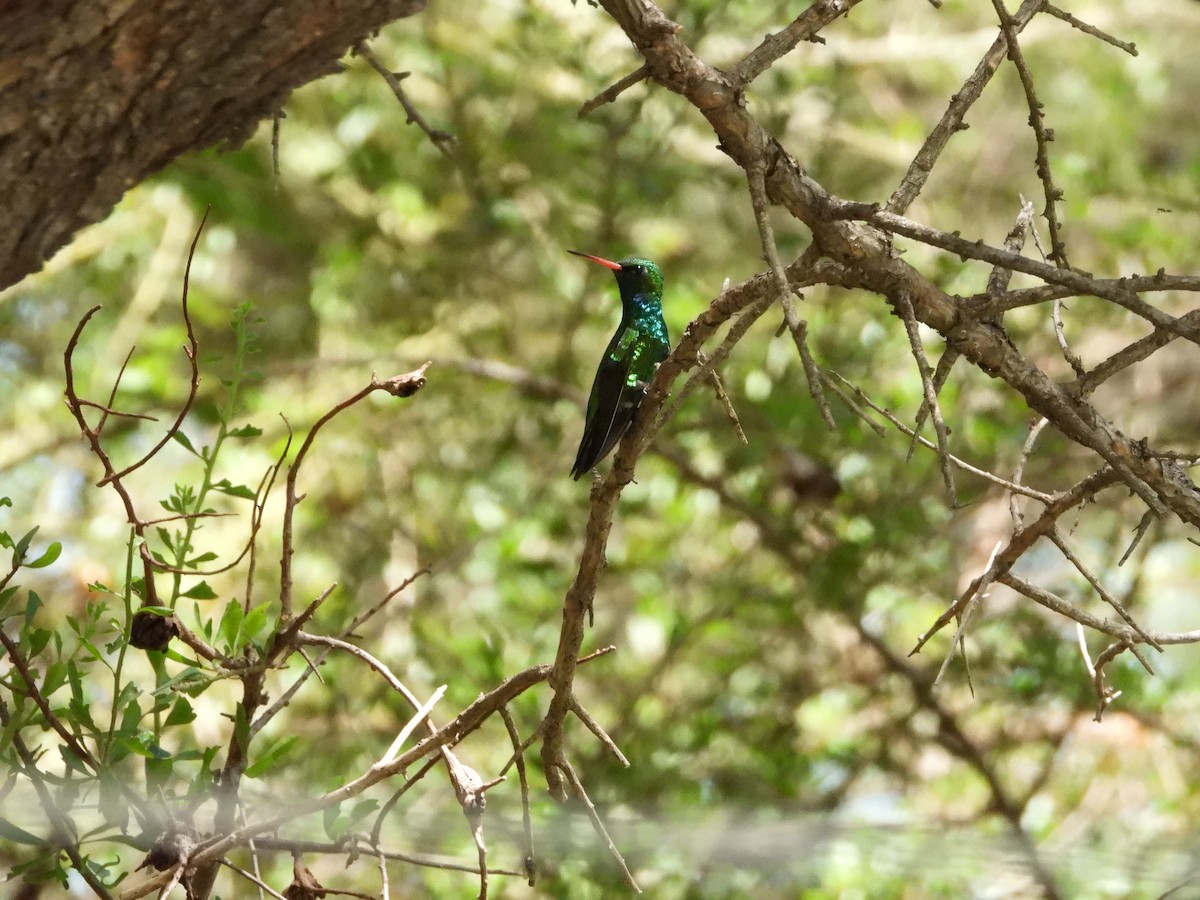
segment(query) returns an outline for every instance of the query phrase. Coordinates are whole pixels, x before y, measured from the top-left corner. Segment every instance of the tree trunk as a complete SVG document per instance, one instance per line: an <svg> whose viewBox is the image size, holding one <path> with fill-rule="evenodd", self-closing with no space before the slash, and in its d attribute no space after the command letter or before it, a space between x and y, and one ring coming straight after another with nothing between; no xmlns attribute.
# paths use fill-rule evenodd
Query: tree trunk
<svg viewBox="0 0 1200 900"><path fill-rule="evenodd" d="M79 229L106 216L125 191L182 154L220 142L234 146L246 140L261 120L279 110L293 89L338 69L338 61L352 45L389 22L421 11L424 0L59 0L0 0L0 290L36 270Z"/></svg>

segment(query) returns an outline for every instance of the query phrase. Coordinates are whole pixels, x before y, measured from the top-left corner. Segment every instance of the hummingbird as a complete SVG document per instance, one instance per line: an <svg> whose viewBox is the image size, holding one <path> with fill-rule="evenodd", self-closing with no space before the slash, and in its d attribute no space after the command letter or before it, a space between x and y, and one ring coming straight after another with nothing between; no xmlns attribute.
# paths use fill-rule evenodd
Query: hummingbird
<svg viewBox="0 0 1200 900"><path fill-rule="evenodd" d="M614 447L632 422L656 368L668 355L670 348L667 328L663 319L661 302L664 282L661 270L654 262L640 257L631 257L615 262L593 255L571 250L572 254L583 257L612 270L616 279L622 304L621 320L600 361L589 397L584 432L571 473L575 481L599 463Z"/></svg>

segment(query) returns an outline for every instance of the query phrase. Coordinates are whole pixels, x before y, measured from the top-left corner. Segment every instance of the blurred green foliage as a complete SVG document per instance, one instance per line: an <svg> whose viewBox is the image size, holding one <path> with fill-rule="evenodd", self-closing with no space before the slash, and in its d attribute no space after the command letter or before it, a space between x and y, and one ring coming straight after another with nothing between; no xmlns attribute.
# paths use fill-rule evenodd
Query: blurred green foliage
<svg viewBox="0 0 1200 900"><path fill-rule="evenodd" d="M152 549L170 562L230 563L248 535L251 492L289 440L370 379L433 361L427 388L410 401L371 397L323 430L301 478L295 573L298 605L337 582L312 629L333 634L419 568L430 570L360 636L419 697L449 684L434 717L440 723L517 669L551 660L587 514L587 487L566 477L582 425L581 397L618 313L613 284L564 250L654 257L667 273L666 318L676 336L722 287L763 269L744 181L693 108L645 82L579 121L578 105L640 64L624 37L595 7L539 0L466 6L439 2L371 43L428 119L457 138L449 158L409 124L383 81L361 60L295 94L285 110L275 179L268 122L244 148L185 157L139 188L37 275L0 296L0 493L13 498L0 523L13 536L36 525L63 553L7 597L4 625L27 642L54 702L92 716L106 763L175 799L201 795L230 738L238 684L197 666L185 651L149 661L120 638L138 593L125 518L63 405L62 349L84 311L103 304L75 354L81 394L102 402L133 346L114 407L159 418L113 420L105 441L120 466L149 450L186 396L189 376L179 304L184 258L203 208L212 208L193 266L190 300L201 352L201 397L175 443L128 481L143 515L168 498L224 514L158 533ZM573 721L570 753L644 887L655 897L851 897L1020 896L1034 888L980 766L998 778L1067 897L1156 896L1187 875L1198 804L1197 651L1177 646L1154 658L1155 678L1123 657L1109 673L1124 694L1100 724L1074 629L997 586L970 630L971 691L960 659L930 696L949 633L909 660L906 653L1009 533L1008 497L988 481L959 474L960 509L950 510L935 457L893 431L882 439L835 399L836 431L821 424L792 343L768 312L721 372L750 442L742 446L710 391L694 393L642 462L620 505L585 652L614 642L620 651L581 668L578 695L634 763L625 770ZM1139 44L1135 59L1043 15L1022 41L1057 138L1051 146L1072 264L1109 275L1198 267L1200 138L1193 108L1199 21L1190 5L1163 3L1153 20L1130 0L1072 11ZM946 102L997 33L987 4L868 3L778 64L747 92L751 108L821 184L850 199L885 201ZM377 759L409 716L406 706L356 659L337 653L254 742L245 802L251 810L336 787ZM1021 85L1006 66L968 118L910 215L945 230L1000 243L1026 195L1042 206ZM1140 513L1119 499L1072 522L1071 541L1149 627L1193 628L1198 565L1180 526L1156 526L1130 565L1115 568ZM922 392L902 326L877 296L815 287L802 304L817 359L910 421ZM257 567L160 586L187 625L229 650L263 639L278 616L279 493L258 535ZM498 896L603 897L622 888L579 809L556 809L530 757L541 880L493 877ZM960 363L943 397L957 455L1005 476L1016 466L1031 414L1003 385ZM1100 392L1102 407L1132 434L1164 435L1193 450L1198 432L1188 392L1196 357L1173 348ZM707 61L728 65L795 14L795 3L676 3L668 10ZM392 812L383 842L408 851L474 860L470 836L439 768ZM1089 363L1145 332L1123 312L1084 297L1068 305L1067 336ZM520 869L520 800L512 775L490 798L485 830L493 865ZM1029 485L1061 490L1097 464L1047 432L1025 473ZM900 240L909 261L951 292L982 291L988 270ZM1045 309L1013 311L1005 322L1032 359L1066 375ZM1053 551L1040 549L1022 563L1022 574L1104 614L1088 587ZM393 864L393 892L466 897L473 876ZM465 741L459 755L490 779L512 752L498 721ZM324 883L378 890L373 863L307 858ZM325 820L297 822L294 836L337 837L372 810L350 802ZM521 733L534 729L550 696L543 686L513 704ZM804 230L777 212L780 249L789 261L808 243ZM0 856L17 871L33 851L16 833L0 833ZM259 860L271 885L285 885L290 861L282 853ZM133 868L141 853L102 845L114 873ZM296 660L266 681L273 699L305 668ZM10 824L46 839L33 804Z"/></svg>

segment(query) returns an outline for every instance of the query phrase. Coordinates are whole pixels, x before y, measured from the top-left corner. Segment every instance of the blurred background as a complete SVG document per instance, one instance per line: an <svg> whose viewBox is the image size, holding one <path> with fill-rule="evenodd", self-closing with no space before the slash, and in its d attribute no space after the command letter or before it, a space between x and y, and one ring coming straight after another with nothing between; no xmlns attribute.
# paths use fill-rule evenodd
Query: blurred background
<svg viewBox="0 0 1200 900"><path fill-rule="evenodd" d="M324 428L301 476L296 565L298 604L337 582L313 629L333 634L419 568L429 568L361 637L420 697L450 685L434 717L440 723L511 673L552 659L588 512L588 485L566 477L583 427L582 400L620 310L611 276L565 252L650 256L666 275L665 315L674 339L722 288L764 269L743 175L717 148L706 122L680 98L643 83L581 120L578 106L641 63L624 36L598 8L552 0L461 5L432 0L426 12L388 28L370 45L429 121L457 139L447 155L406 119L386 83L361 59L293 95L280 126L276 178L268 122L244 148L190 155L132 191L106 221L84 231L37 275L0 295L0 496L0 527L64 542L63 557L36 580L46 628L106 598L88 585L123 585L129 528L63 402L63 348L86 309L101 304L75 355L80 393L102 403L132 346L115 407L159 417L110 424L109 452L128 463L154 444L188 392L179 301L188 246L206 206L212 209L194 261L190 295L202 366L200 400L183 429L194 448L212 443L234 379L233 419L263 433L226 443L211 479L255 487L288 439L369 381L432 361L427 388L409 402L374 396ZM710 390L693 393L644 459L620 503L585 651L613 643L619 651L580 670L577 693L634 763L624 770L574 721L569 753L651 897L891 897L1036 895L1026 833L1063 896L1154 897L1186 880L1198 864L1200 650L1182 645L1153 656L1154 678L1124 656L1109 671L1121 695L1100 724L1074 626L995 586L968 633L972 692L960 657L930 690L950 643L948 630L911 659L909 650L1012 530L1007 494L978 477L958 475L959 509L950 508L935 456L893 430L881 438L834 399L835 431L821 424L792 341L772 309L740 344L722 374L749 441L743 446ZM1045 106L1068 252L1073 265L1105 276L1200 269L1198 4L1174 0L1071 3L1071 12L1138 45L1136 58L1041 15L1021 41ZM989 4L902 2L864 4L777 64L747 92L751 110L818 181L847 199L882 202L998 30ZM971 112L909 216L999 245L1026 197L1044 206L1021 83L1007 64ZM357 660L333 656L265 737L299 736L270 777L246 782L250 809L334 787L378 758L409 713ZM1068 523L1074 547L1149 629L1193 629L1200 625L1199 553L1178 523L1156 524L1128 563L1117 567L1142 510L1115 491ZM903 328L879 296L813 287L801 305L816 358L911 423L922 393ZM1108 383L1097 403L1128 434L1195 452L1197 347L1178 343ZM497 896L603 897L624 888L579 811L555 807L530 759L541 880L493 877ZM956 454L1007 478L1016 466L1032 414L1005 386L960 362L942 398ZM727 66L799 13L797 3L738 0L666 4L704 60ZM475 852L442 770L436 769L398 805L384 834L388 846L471 863ZM1088 365L1147 332L1138 320L1092 297L1069 301L1064 332ZM1095 471L1099 463L1048 429L1025 469L1027 484L1054 492ZM204 464L175 444L128 482L143 513L204 474ZM485 829L494 865L520 870L520 797L512 777L490 793ZM234 683L197 698L195 721L168 734L171 752L227 744ZM1031 552L1019 573L1099 615L1107 609L1052 547ZM195 542L228 563L249 532L249 502L223 495ZM952 293L982 292L989 269L901 241L907 260ZM1045 307L1006 315L1016 343L1053 376L1068 378ZM401 895L470 896L473 875L394 865L391 886ZM260 538L254 602L277 596L280 501L274 494ZM512 752L499 721L464 742L461 759L490 779ZM247 596L246 571L207 579L217 597L184 602L180 617L192 624ZM307 858L325 885L379 890L374 864ZM785 262L807 246L808 233L777 210L774 225ZM522 735L536 727L550 696L543 686L513 705ZM251 344L242 378L231 320L244 303ZM280 887L290 878L290 859L263 857L264 878ZM1191 308L1186 295L1151 298L1173 314ZM95 682L93 703L111 704L111 682ZM268 679L274 697L301 669ZM319 816L294 833L321 835ZM1093 658L1108 643L1088 635Z"/></svg>

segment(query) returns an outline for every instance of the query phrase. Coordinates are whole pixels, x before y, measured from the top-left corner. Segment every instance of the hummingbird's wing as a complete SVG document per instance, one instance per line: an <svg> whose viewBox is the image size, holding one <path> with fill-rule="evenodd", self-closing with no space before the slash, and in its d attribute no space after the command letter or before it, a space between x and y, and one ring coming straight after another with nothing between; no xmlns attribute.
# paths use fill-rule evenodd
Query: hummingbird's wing
<svg viewBox="0 0 1200 900"><path fill-rule="evenodd" d="M611 347L600 362L589 400L585 429L571 473L572 477L577 480L605 457L616 444L629 426L645 393L645 386L630 377L638 331L627 327L615 347Z"/></svg>

